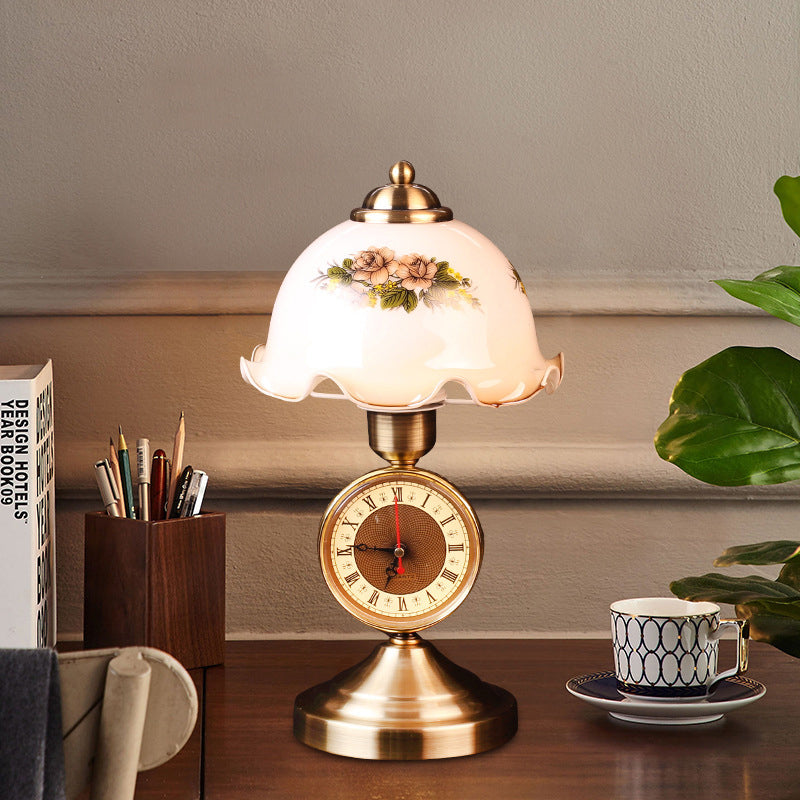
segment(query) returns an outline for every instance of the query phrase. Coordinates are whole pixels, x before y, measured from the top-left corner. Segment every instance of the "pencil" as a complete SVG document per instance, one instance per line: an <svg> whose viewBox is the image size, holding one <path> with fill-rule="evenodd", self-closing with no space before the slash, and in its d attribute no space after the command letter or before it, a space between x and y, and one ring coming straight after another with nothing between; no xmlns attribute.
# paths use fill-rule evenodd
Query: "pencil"
<svg viewBox="0 0 800 800"><path fill-rule="evenodd" d="M119 427L119 439L118 452L119 466L122 482L122 495L126 513L126 516L132 519L136 517L134 505L134 500L130 459L126 442L120 426Z"/></svg>
<svg viewBox="0 0 800 800"><path fill-rule="evenodd" d="M167 519L169 520L177 485L182 469L182 465L185 435L185 425L183 412L181 412L178 428L175 435L171 468L168 498L166 506Z"/></svg>
<svg viewBox="0 0 800 800"><path fill-rule="evenodd" d="M119 499L116 504L122 518L127 516L124 503L122 499L122 484L120 468L116 450L113 442L113 438L109 436L109 461L116 485Z"/></svg>

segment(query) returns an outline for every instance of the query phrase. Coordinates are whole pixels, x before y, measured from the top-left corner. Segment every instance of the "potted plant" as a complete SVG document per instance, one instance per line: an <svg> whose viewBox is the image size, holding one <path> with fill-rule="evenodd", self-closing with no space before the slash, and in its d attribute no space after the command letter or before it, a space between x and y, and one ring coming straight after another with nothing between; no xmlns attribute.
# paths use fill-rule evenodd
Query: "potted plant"
<svg viewBox="0 0 800 800"><path fill-rule="evenodd" d="M780 483L800 479L800 360L774 347L729 347L684 373L674 388L667 417L655 435L655 447L660 456L701 481L720 486L733 486ZM683 598L734 604L738 617L750 620L751 638L767 642L795 657L800 657L800 541L771 541L729 548L714 561L714 566L783 564L775 581L759 576L735 577L717 573L679 579L669 584L672 592ZM749 280L720 280L715 282L733 296L757 306L783 320L800 326L800 266L780 266ZM785 221L800 237L800 177L783 176L774 184Z"/></svg>

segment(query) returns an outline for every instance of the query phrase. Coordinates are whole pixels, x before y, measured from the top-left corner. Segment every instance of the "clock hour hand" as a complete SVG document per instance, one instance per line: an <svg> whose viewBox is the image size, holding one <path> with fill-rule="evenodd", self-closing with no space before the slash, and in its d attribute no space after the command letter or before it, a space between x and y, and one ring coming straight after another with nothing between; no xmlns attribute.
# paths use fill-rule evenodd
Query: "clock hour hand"
<svg viewBox="0 0 800 800"><path fill-rule="evenodd" d="M391 565L387 566L385 571L387 576L386 585L385 583L384 591L387 589L391 580L398 575L398 568L397 570L398 558L396 557Z"/></svg>
<svg viewBox="0 0 800 800"><path fill-rule="evenodd" d="M370 551L374 551L394 553L395 551L395 547L380 547L370 546L362 543L352 545L353 549L361 552Z"/></svg>

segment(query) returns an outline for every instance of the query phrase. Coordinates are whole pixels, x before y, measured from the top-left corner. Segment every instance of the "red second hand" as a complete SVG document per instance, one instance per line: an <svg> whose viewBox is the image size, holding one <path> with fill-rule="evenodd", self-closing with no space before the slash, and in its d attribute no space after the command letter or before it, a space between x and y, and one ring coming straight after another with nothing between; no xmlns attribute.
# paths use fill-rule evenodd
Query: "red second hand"
<svg viewBox="0 0 800 800"><path fill-rule="evenodd" d="M396 544L397 548L401 548L400 528L399 517L399 510L397 496L394 499L395 512L396 530L397 543ZM402 563L402 556L397 556L398 559L397 574L401 575L405 573L405 569Z"/></svg>

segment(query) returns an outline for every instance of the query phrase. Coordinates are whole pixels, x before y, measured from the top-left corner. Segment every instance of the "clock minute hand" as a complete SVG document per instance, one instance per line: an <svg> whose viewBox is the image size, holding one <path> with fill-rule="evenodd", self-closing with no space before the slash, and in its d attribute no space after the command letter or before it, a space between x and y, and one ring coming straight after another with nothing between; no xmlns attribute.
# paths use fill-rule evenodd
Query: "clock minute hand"
<svg viewBox="0 0 800 800"><path fill-rule="evenodd" d="M403 575L405 571L402 560L404 554L404 550L401 543L400 525L399 518L399 509L397 496L394 499L396 532L396 547L394 551L397 559L397 565L396 570L398 575Z"/></svg>

